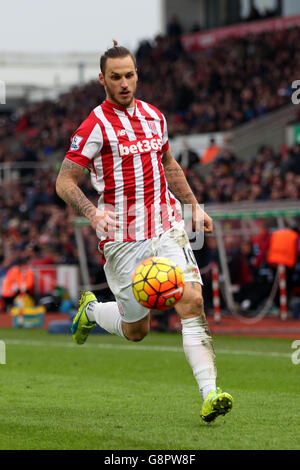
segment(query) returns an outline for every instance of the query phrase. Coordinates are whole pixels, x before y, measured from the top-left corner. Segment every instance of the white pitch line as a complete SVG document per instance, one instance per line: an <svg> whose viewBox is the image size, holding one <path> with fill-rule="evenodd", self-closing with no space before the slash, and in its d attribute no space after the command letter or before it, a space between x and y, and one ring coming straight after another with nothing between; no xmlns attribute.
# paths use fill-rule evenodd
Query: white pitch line
<svg viewBox="0 0 300 470"><path fill-rule="evenodd" d="M92 342L81 347L86 348L94 348L103 349L124 350L145 351L172 352L178 352L183 353L182 347L162 346L154 346L127 344L123 345L107 343L107 344L102 343L96 344ZM285 357L290 358L292 353L286 353L266 351L231 350L231 349L216 349L216 354L240 355L244 356ZM74 343L67 343L52 341L47 342L35 340L12 340L4 340L5 344L10 345L48 346L68 348L78 348L79 346Z"/></svg>

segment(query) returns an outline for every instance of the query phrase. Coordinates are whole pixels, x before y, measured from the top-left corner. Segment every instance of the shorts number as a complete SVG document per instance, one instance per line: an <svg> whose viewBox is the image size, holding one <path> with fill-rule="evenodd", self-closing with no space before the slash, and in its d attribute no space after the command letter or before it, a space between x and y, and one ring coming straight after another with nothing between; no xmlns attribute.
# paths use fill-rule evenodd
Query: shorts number
<svg viewBox="0 0 300 470"><path fill-rule="evenodd" d="M185 258L188 264L191 262L193 264L197 265L196 258L195 260L194 254L191 248L186 249L184 246L183 249L182 247L185 257Z"/></svg>

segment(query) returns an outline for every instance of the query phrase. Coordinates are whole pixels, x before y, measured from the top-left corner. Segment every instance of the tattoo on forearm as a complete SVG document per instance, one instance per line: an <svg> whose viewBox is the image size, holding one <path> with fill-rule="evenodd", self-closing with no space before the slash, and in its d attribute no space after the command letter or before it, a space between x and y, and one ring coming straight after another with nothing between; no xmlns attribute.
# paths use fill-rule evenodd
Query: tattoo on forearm
<svg viewBox="0 0 300 470"><path fill-rule="evenodd" d="M78 186L77 183L79 179L83 174L84 168L66 159L65 159L62 164L57 180L56 188L59 195L65 202L69 205L80 215L87 217L89 219L94 215L96 211L96 207L91 203Z"/></svg>
<svg viewBox="0 0 300 470"><path fill-rule="evenodd" d="M87 217L89 219L95 213L96 209L94 205L89 201L83 193L78 186L74 185L75 184L69 185L67 184L64 188L62 192L61 196L65 201L68 204L80 215Z"/></svg>
<svg viewBox="0 0 300 470"><path fill-rule="evenodd" d="M164 168L166 178L170 189L173 194L183 203L190 204L196 202L195 197L187 181L183 171L177 162L173 161L169 166L165 165Z"/></svg>

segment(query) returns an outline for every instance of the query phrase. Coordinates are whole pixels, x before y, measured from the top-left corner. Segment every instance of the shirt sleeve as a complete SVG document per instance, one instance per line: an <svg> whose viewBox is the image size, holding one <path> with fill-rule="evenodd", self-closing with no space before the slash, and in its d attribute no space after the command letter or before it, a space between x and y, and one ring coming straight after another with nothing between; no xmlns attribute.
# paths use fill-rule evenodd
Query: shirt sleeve
<svg viewBox="0 0 300 470"><path fill-rule="evenodd" d="M164 114L163 117L163 125L162 142L162 153L166 153L168 151L169 147L168 132L167 128L167 124Z"/></svg>
<svg viewBox="0 0 300 470"><path fill-rule="evenodd" d="M103 138L101 128L98 122L90 115L78 128L72 136L70 145L69 149L66 154L65 157L78 164L84 167L89 168L91 164L93 159L98 156L102 148L103 144Z"/></svg>

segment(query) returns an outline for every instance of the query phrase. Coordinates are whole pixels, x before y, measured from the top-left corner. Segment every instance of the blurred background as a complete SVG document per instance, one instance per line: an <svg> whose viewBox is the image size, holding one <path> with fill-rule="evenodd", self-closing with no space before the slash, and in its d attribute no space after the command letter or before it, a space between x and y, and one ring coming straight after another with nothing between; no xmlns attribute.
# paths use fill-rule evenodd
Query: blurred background
<svg viewBox="0 0 300 470"><path fill-rule="evenodd" d="M272 329L297 328L300 315L300 203L300 109L295 81L300 79L300 3L296 0L188 0L114 1L112 5L97 0L40 2L36 0L12 0L2 7L0 41L0 326L46 327L55 332L66 332L77 305L78 292L83 288L93 289L102 300L112 300L112 295L106 283L95 234L83 219L79 218L55 193L55 181L73 132L91 110L105 98L98 80L100 54L112 45L112 37L133 51L137 60L139 75L138 96L158 107L167 117L171 151L183 168L199 202L215 220L215 234L206 237L203 249L194 252L203 276L206 312L211 325L217 331L238 331L243 325L252 330L261 327ZM175 311L153 315L152 329L176 332L180 327ZM87 177L82 179L82 189L96 205L98 198Z"/></svg>

